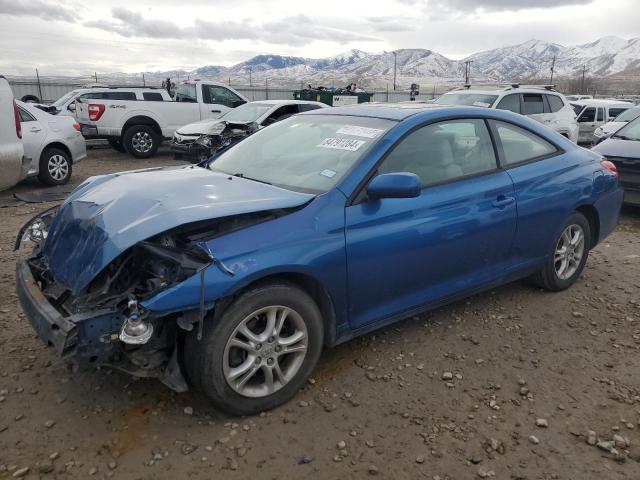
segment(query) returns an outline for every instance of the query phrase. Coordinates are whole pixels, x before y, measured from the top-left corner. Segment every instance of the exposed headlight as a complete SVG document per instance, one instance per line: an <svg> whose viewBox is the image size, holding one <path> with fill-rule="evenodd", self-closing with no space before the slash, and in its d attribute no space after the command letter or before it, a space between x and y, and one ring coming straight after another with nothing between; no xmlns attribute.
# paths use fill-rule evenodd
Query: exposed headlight
<svg viewBox="0 0 640 480"><path fill-rule="evenodd" d="M56 212L58 207L56 206L37 215L27 222L20 230L17 235L14 250L18 250L23 242L32 242L35 246L39 246L46 240L51 222Z"/></svg>
<svg viewBox="0 0 640 480"><path fill-rule="evenodd" d="M602 127L598 127L594 132L594 136L599 137L601 137L603 135L603 131Z"/></svg>
<svg viewBox="0 0 640 480"><path fill-rule="evenodd" d="M202 145L206 147L211 147L212 143L212 140L210 136L206 135L202 135L196 139L194 143Z"/></svg>

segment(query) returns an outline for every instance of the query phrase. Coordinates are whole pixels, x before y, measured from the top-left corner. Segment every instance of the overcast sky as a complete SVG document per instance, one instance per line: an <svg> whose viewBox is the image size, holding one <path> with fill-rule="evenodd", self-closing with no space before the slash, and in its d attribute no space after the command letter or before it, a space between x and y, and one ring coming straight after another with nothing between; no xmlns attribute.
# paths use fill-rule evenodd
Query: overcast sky
<svg viewBox="0 0 640 480"><path fill-rule="evenodd" d="M312 57L331 56L353 48L374 52L404 48L428 48L457 60L477 51L523 42L533 38L569 45L585 43L607 34L628 38L640 35L638 0L388 0L381 2L366 0L326 0L308 2L297 0L154 0L85 2L78 0L0 0L0 73L32 75L35 68L39 68L41 75L51 74L86 75L92 72L132 72L178 69L191 69L205 65L231 65L257 54L266 53Z"/></svg>

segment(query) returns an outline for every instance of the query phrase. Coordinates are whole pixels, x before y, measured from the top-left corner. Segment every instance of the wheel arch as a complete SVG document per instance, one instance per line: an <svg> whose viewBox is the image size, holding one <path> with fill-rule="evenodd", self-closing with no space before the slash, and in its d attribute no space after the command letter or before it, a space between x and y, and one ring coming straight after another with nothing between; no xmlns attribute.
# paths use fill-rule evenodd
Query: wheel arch
<svg viewBox="0 0 640 480"><path fill-rule="evenodd" d="M589 249L593 248L598 243L600 235L600 222L599 215L597 209L592 205L588 204L584 204L577 207L576 211L584 215L589 223L590 229L590 242Z"/></svg>
<svg viewBox="0 0 640 480"><path fill-rule="evenodd" d="M234 299L238 297L248 290L260 285L269 283L282 282L290 283L302 289L314 300L320 311L323 320L324 342L325 346L331 346L336 344L337 331L337 318L333 301L328 291L320 280L306 273L287 271L267 274L253 279L225 297L218 300L215 314L215 318L219 318ZM221 311L217 309L221 307Z"/></svg>
<svg viewBox="0 0 640 480"><path fill-rule="evenodd" d="M150 117L145 115L135 115L128 119L127 119L122 128L121 133L121 139L123 140L127 130L131 127L139 125L145 125L150 126L162 139L162 131L157 121Z"/></svg>
<svg viewBox="0 0 640 480"><path fill-rule="evenodd" d="M73 158L72 154L70 150L64 143L58 141L54 141L52 142L47 144L42 150L40 158L41 160L46 151L51 148L56 148L61 150L65 152L69 157L71 163L73 163Z"/></svg>

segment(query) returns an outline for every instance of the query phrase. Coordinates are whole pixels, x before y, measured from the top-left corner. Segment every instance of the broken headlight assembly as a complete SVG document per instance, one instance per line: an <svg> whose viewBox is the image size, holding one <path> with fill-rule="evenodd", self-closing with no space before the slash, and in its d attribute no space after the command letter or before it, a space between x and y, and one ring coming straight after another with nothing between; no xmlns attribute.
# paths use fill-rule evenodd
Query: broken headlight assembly
<svg viewBox="0 0 640 480"><path fill-rule="evenodd" d="M25 223L18 233L14 247L14 251L19 249L21 245L29 243L34 247L40 247L46 239L48 235L49 228L58 208L57 206L40 213Z"/></svg>

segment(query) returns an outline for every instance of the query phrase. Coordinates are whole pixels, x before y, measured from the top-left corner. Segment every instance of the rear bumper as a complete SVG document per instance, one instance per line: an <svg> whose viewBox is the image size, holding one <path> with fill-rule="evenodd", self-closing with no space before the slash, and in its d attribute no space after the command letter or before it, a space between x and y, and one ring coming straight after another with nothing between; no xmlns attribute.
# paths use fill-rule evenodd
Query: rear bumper
<svg viewBox="0 0 640 480"><path fill-rule="evenodd" d="M89 139L101 138L105 138L106 137L99 136L97 127L92 125L84 124L80 124L81 128L81 133L84 138Z"/></svg>
<svg viewBox="0 0 640 480"><path fill-rule="evenodd" d="M64 316L54 307L44 295L34 277L27 260L19 260L16 267L16 282L17 294L22 308L33 328L44 343L50 347L61 357L75 357L88 359L92 362L100 359L105 360L112 354L114 347L110 340L113 331L117 332L119 316L116 311L106 310L101 310L89 313Z"/></svg>

